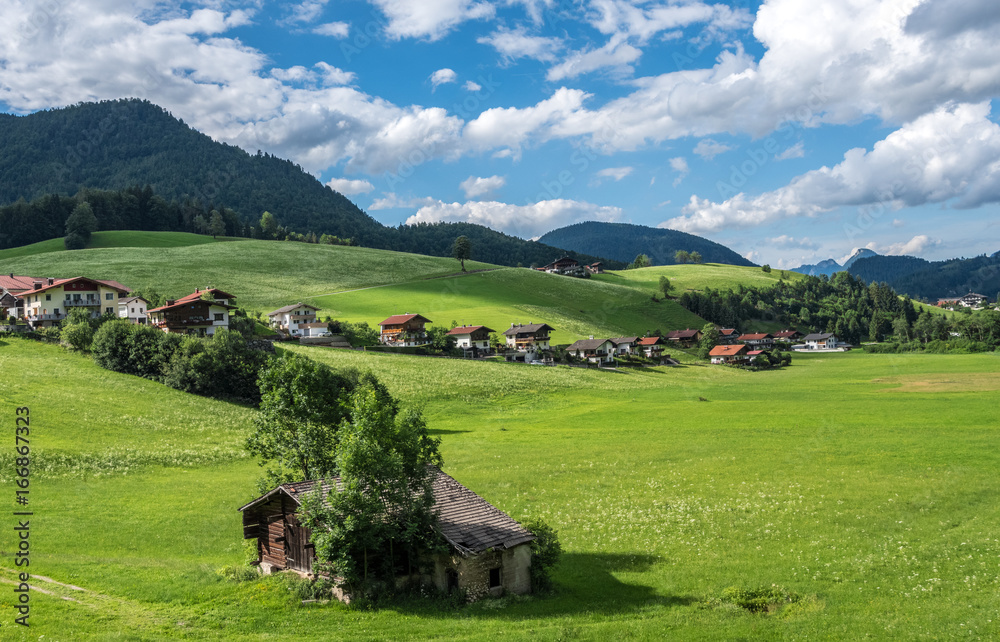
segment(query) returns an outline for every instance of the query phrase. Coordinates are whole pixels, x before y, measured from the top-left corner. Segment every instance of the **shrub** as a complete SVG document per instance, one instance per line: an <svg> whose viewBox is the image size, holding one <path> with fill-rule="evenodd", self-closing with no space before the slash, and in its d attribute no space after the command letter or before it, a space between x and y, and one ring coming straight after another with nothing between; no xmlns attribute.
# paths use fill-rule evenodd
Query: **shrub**
<svg viewBox="0 0 1000 642"><path fill-rule="evenodd" d="M72 350L85 351L89 350L94 334L94 332L89 323L75 323L64 326L61 332L61 338L62 342L68 345Z"/></svg>
<svg viewBox="0 0 1000 642"><path fill-rule="evenodd" d="M101 367L112 371L129 373L129 336L130 330L133 326L128 320L122 319L103 324L95 333L92 341L91 348L95 362Z"/></svg>
<svg viewBox="0 0 1000 642"><path fill-rule="evenodd" d="M550 591L553 587L551 576L551 571L558 563L562 551L558 536L557 531L539 518L535 518L524 523L524 527L536 535L536 539L531 543L532 559L530 570L532 590L538 592Z"/></svg>
<svg viewBox="0 0 1000 642"><path fill-rule="evenodd" d="M733 604L752 613L763 613L772 611L785 604L798 602L802 597L776 584L769 586L761 586L750 588L732 586L723 590L720 602Z"/></svg>

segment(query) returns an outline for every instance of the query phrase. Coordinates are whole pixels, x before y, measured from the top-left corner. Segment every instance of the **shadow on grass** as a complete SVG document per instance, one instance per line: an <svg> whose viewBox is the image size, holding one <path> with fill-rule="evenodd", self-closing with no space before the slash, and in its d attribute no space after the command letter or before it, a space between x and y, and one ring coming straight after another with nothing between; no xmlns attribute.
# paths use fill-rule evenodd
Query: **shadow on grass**
<svg viewBox="0 0 1000 642"><path fill-rule="evenodd" d="M432 617L454 618L458 612L464 616L498 619L523 620L589 613L599 615L617 615L633 613L652 608L666 608L688 606L701 600L691 595L660 595L654 588L619 578L622 573L646 573L661 560L657 556L642 554L572 553L563 555L553 576L556 590L551 594L535 595L528 599L514 598L487 599L467 607L461 607L457 610L436 608L415 598L392 606L392 610Z"/></svg>
<svg viewBox="0 0 1000 642"><path fill-rule="evenodd" d="M433 435L446 435L468 433L473 432L468 430L459 430L437 429L428 429L428 434Z"/></svg>

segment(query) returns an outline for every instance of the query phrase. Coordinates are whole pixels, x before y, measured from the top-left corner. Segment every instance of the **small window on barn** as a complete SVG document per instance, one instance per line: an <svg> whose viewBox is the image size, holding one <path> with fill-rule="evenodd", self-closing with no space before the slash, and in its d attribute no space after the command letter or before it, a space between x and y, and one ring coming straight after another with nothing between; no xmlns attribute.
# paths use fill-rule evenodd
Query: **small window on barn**
<svg viewBox="0 0 1000 642"><path fill-rule="evenodd" d="M501 567L490 569L489 574L489 588L499 588L501 585Z"/></svg>

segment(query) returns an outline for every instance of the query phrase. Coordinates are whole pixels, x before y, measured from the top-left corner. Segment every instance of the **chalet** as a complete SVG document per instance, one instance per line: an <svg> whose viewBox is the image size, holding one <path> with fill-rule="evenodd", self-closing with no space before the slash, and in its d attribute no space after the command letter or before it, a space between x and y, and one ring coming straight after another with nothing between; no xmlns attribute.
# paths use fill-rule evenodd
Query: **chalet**
<svg viewBox="0 0 1000 642"><path fill-rule="evenodd" d="M643 356L651 359L658 360L662 358L662 352L664 344L662 338L657 336L645 337L638 340L637 345L637 350L641 350Z"/></svg>
<svg viewBox="0 0 1000 642"><path fill-rule="evenodd" d="M678 330L670 331L667 335L668 340L684 346L691 346L699 342L702 338L702 334L700 330L686 329L684 330Z"/></svg>
<svg viewBox="0 0 1000 642"><path fill-rule="evenodd" d="M382 344L398 347L410 347L426 345L429 341L426 331L425 325L433 322L419 314L402 314L392 316L379 323L381 330L380 340Z"/></svg>
<svg viewBox="0 0 1000 642"><path fill-rule="evenodd" d="M806 335L803 339L804 346L797 346L796 349L801 350L835 350L842 351L844 346L838 340L836 336L832 333L817 333Z"/></svg>
<svg viewBox="0 0 1000 642"><path fill-rule="evenodd" d="M469 351L477 352L490 352L490 346L489 337L495 330L485 326L478 325L476 326L462 326L451 329L447 334L455 339L456 343L456 347Z"/></svg>
<svg viewBox="0 0 1000 642"><path fill-rule="evenodd" d="M168 333L195 334L202 336L212 336L219 328L228 329L229 325L230 310L236 307L230 303L237 297L221 290L210 288L204 290L198 289L193 293L177 300L167 300L165 305L147 311L149 324Z"/></svg>
<svg viewBox="0 0 1000 642"><path fill-rule="evenodd" d="M623 337L613 338L609 340L615 345L615 353L621 355L632 355L636 350L636 345L638 341L638 337Z"/></svg>
<svg viewBox="0 0 1000 642"><path fill-rule="evenodd" d="M973 293L971 292L958 299L958 304L963 307L976 308L982 307L987 301L987 297L981 294Z"/></svg>
<svg viewBox="0 0 1000 642"><path fill-rule="evenodd" d="M567 347L567 352L576 357L600 365L613 363L616 352L616 346L613 340L607 339L602 340L591 338L586 340L579 340Z"/></svg>
<svg viewBox="0 0 1000 642"><path fill-rule="evenodd" d="M733 345L718 345L712 348L709 354L712 364L720 364L731 365L747 362L749 349L743 344L735 344Z"/></svg>
<svg viewBox="0 0 1000 642"><path fill-rule="evenodd" d="M718 328L719 335L717 343L720 345L729 345L737 343L740 334L736 329L728 328Z"/></svg>
<svg viewBox="0 0 1000 642"><path fill-rule="evenodd" d="M288 305L267 314L271 327L285 332L292 336L304 336L305 333L302 326L317 323L316 313L320 308L300 302L295 304Z"/></svg>
<svg viewBox="0 0 1000 642"><path fill-rule="evenodd" d="M118 300L129 293L129 289L123 285L114 281L97 280L84 277L74 277L66 279L49 279L34 282L31 289L23 292L19 296L24 302L24 317L32 328L54 326L67 317L70 309L79 308L87 310L93 319L105 314L118 315Z"/></svg>
<svg viewBox="0 0 1000 642"><path fill-rule="evenodd" d="M739 337L738 341L744 344L750 349L768 350L774 347L774 337L768 333L753 333L749 334L744 334Z"/></svg>
<svg viewBox="0 0 1000 642"><path fill-rule="evenodd" d="M579 268L579 262L567 256L565 256L556 260L545 266L538 268L536 270L552 273L562 274L569 270Z"/></svg>
<svg viewBox="0 0 1000 642"><path fill-rule="evenodd" d="M542 323L512 324L513 325L502 333L506 336L507 351L505 357L507 361L521 361L525 362L538 361L547 361L549 357L548 353L550 349L550 333L555 330L549 325Z"/></svg>
<svg viewBox="0 0 1000 642"><path fill-rule="evenodd" d="M759 356L765 352L764 350L751 350L747 352L748 362L754 362Z"/></svg>
<svg viewBox="0 0 1000 642"><path fill-rule="evenodd" d="M445 473L436 469L433 492L438 531L449 548L449 553L434 556L432 573L422 578L406 577L398 579L418 579L431 583L441 591L464 589L474 593L484 589L495 595L506 592L521 594L530 592L531 543L536 537L507 515ZM318 492L326 496L338 486L339 479L297 482L281 485L241 507L244 539L257 539L258 565L266 573L288 570L304 574L312 574L315 554L309 529L299 523L298 514L305 495Z"/></svg>
<svg viewBox="0 0 1000 642"><path fill-rule="evenodd" d="M802 333L796 330L784 330L774 334L773 336L775 341L779 341L792 343L801 339Z"/></svg>
<svg viewBox="0 0 1000 642"><path fill-rule="evenodd" d="M604 274L603 264L600 262L596 262L584 267L591 274Z"/></svg>
<svg viewBox="0 0 1000 642"><path fill-rule="evenodd" d="M145 324L147 321L147 311L149 302L142 297L134 296L121 299L118 302L118 317L127 319L136 324Z"/></svg>

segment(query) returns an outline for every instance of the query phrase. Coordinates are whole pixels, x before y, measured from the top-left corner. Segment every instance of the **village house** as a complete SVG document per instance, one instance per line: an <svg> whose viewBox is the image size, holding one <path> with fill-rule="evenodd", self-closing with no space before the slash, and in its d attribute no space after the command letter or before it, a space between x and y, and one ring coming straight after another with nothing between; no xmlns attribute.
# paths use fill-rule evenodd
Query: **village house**
<svg viewBox="0 0 1000 642"><path fill-rule="evenodd" d="M803 345L795 346L795 349L799 351L817 350L834 351L844 351L846 345L839 342L836 336L832 333L815 333L807 335L803 338Z"/></svg>
<svg viewBox="0 0 1000 642"><path fill-rule="evenodd" d="M543 272L561 274L569 270L574 269L579 267L579 262L567 256L565 256L556 260L545 266L537 268L536 269Z"/></svg>
<svg viewBox="0 0 1000 642"><path fill-rule="evenodd" d="M579 340L568 346L566 349L568 353L579 359L586 359L588 362L600 365L613 364L616 351L616 347L613 340L607 339L602 340L592 338L585 340Z"/></svg>
<svg viewBox="0 0 1000 642"><path fill-rule="evenodd" d="M87 310L92 318L97 318L105 314L117 315L119 298L128 294L129 289L123 285L114 281L92 279L84 277L75 277L66 279L49 279L33 282L31 289L24 291L19 296L24 302L24 317L32 328L49 327L57 324L68 316L70 309L81 308Z"/></svg>
<svg viewBox="0 0 1000 642"><path fill-rule="evenodd" d="M383 345L398 347L408 347L423 346L430 342L424 325L433 322L419 314L402 314L392 316L379 323L381 327L380 341Z"/></svg>
<svg viewBox="0 0 1000 642"><path fill-rule="evenodd" d="M167 300L164 306L147 310L149 324L168 333L191 334L202 336L212 336L219 328L228 330L229 326L230 311L236 307L230 303L236 296L215 288L209 288L204 290L198 289L193 293L176 300Z"/></svg>
<svg viewBox="0 0 1000 642"><path fill-rule="evenodd" d="M536 537L507 515L442 471L436 469L433 485L434 506L439 531L451 551L447 554L437 555L425 562L433 562L433 570L427 576L403 576L399 580L417 580L434 586L442 592L463 588L473 594L487 592L497 596L503 593L523 594L530 592L531 543ZM340 480L330 480L290 483L281 485L241 507L244 539L257 539L258 565L266 573L288 570L305 575L312 574L315 555L310 532L299 520L298 513L306 494L321 492L325 499ZM351 597L340 595L342 600Z"/></svg>
<svg viewBox="0 0 1000 642"><path fill-rule="evenodd" d="M664 357L662 353L664 344L662 338L657 336L640 338L637 343L637 349L640 350L645 357L650 359L659 360Z"/></svg>
<svg viewBox="0 0 1000 642"><path fill-rule="evenodd" d="M305 325L317 323L316 313L321 308L300 302L295 304L288 305L268 313L270 327L283 331L291 336L310 336L303 330Z"/></svg>
<svg viewBox="0 0 1000 642"><path fill-rule="evenodd" d="M623 337L613 338L609 340L615 345L615 353L621 355L630 355L634 353L636 349L636 345L638 341L638 337Z"/></svg>
<svg viewBox="0 0 1000 642"><path fill-rule="evenodd" d="M548 353L550 349L550 333L555 330L549 325L542 323L512 324L512 326L503 332L506 338L508 352L505 356L507 361L521 361L528 362L549 360Z"/></svg>
<svg viewBox="0 0 1000 642"><path fill-rule="evenodd" d="M301 323L297 324L297 336L304 338L326 337L333 336L329 330L329 324L321 322L313 322L311 323Z"/></svg>
<svg viewBox="0 0 1000 642"><path fill-rule="evenodd" d="M19 295L33 288L35 283L47 283L47 278L25 276L10 274L0 275L0 314L14 319L24 318L24 299Z"/></svg>
<svg viewBox="0 0 1000 642"><path fill-rule="evenodd" d="M585 268L589 273L594 274L604 274L603 264L600 262L595 262L588 266L585 266Z"/></svg>
<svg viewBox="0 0 1000 642"><path fill-rule="evenodd" d="M718 345L728 346L738 342L741 334L734 328L719 328L719 336Z"/></svg>
<svg viewBox="0 0 1000 642"><path fill-rule="evenodd" d="M684 330L676 330L668 332L667 336L667 340L688 347L692 346L700 341L702 337L701 331L696 329L686 329Z"/></svg>
<svg viewBox="0 0 1000 642"><path fill-rule="evenodd" d="M971 292L957 299L958 304L963 307L976 308L982 307L987 301L987 297L981 294Z"/></svg>
<svg viewBox="0 0 1000 642"><path fill-rule="evenodd" d="M939 298L936 303L936 306L939 307L946 308L954 310L954 306L958 305L960 298L958 297L950 297L948 298Z"/></svg>
<svg viewBox="0 0 1000 642"><path fill-rule="evenodd" d="M709 354L712 364L719 364L730 365L743 363L747 361L749 351L746 345L742 344L736 344L732 345L718 345L712 348Z"/></svg>
<svg viewBox="0 0 1000 642"><path fill-rule="evenodd" d="M774 337L768 333L752 333L750 334L743 334L737 340L748 347L748 349L769 350L773 348L774 344Z"/></svg>
<svg viewBox="0 0 1000 642"><path fill-rule="evenodd" d="M477 354L481 352L486 353L490 352L490 341L489 343L490 334L496 331L486 326L478 325L476 326L462 326L451 329L447 334L455 339L457 347Z"/></svg>
<svg viewBox="0 0 1000 642"><path fill-rule="evenodd" d="M147 311L149 302L141 297L133 296L118 300L118 317L127 319L136 324L146 324L147 320Z"/></svg>
<svg viewBox="0 0 1000 642"><path fill-rule="evenodd" d="M803 336L802 333L796 330L783 330L773 335L775 341L779 341L792 343L799 340Z"/></svg>

